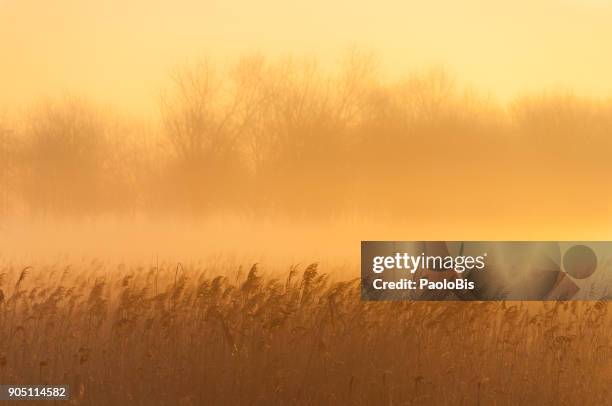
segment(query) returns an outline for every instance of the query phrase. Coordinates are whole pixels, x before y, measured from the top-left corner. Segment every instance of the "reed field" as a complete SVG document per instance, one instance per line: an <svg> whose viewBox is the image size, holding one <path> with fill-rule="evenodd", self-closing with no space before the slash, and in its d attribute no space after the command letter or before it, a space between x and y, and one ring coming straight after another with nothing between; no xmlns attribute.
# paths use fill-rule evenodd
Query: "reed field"
<svg viewBox="0 0 612 406"><path fill-rule="evenodd" d="M73 405L375 405L426 405L607 404L610 397L610 319L607 302L367 303L359 298L358 253L360 240L609 239L612 214L608 184L612 170L612 102L607 98L585 97L566 90L541 91L503 102L463 84L441 68L409 73L402 79L385 79L370 56L352 52L335 69L322 68L312 59L268 59L261 55L247 56L225 69L207 61L178 68L159 98L159 115L143 121L83 97L70 95L43 101L17 113L0 116L0 384L69 384ZM280 271L261 258L282 257Z"/></svg>
<svg viewBox="0 0 612 406"><path fill-rule="evenodd" d="M227 265L222 276L205 263L129 266L97 260L30 265L3 261L0 270L0 380L5 384L70 384L72 393L69 404L81 405L318 404L360 404L411 405L448 404L605 404L609 397L610 357L612 346L608 332L611 321L605 302L438 302L362 302L359 297L359 281L333 278L333 269L321 269L317 264L288 268L284 274L270 275L256 265L245 267Z"/></svg>

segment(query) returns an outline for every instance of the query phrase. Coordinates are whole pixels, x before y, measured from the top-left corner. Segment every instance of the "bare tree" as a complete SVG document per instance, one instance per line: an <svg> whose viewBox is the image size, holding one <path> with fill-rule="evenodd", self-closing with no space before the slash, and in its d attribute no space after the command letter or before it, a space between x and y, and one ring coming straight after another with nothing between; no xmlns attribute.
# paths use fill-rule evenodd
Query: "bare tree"
<svg viewBox="0 0 612 406"><path fill-rule="evenodd" d="M169 175L172 186L170 190L183 202L188 204L193 210L204 210L218 204L231 205L239 200L248 171L246 161L244 157L242 143L249 114L245 109L250 96L238 86L234 86L224 77L216 76L209 61L193 66L177 70L173 76L173 87L162 96L161 107L164 132L172 148L173 154Z"/></svg>
<svg viewBox="0 0 612 406"><path fill-rule="evenodd" d="M25 132L24 169L24 194L31 207L38 210L62 212L75 212L95 210L99 206L102 199L101 180L103 176L105 162L109 155L104 121L94 107L81 99L70 97L63 100L44 104L33 110L27 123Z"/></svg>

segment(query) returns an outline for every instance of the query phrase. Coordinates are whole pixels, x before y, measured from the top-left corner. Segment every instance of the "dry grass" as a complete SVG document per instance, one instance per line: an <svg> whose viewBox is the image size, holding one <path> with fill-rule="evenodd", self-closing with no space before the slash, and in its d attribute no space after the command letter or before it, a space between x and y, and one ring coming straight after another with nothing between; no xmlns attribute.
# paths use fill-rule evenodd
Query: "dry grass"
<svg viewBox="0 0 612 406"><path fill-rule="evenodd" d="M0 382L5 383L71 384L73 404L97 405L302 404L606 404L609 394L611 343L607 328L611 323L606 303L364 303L359 300L359 281L332 282L315 264L303 269L292 268L282 280L259 275L254 265L250 270L229 269L224 276L215 276L202 265L163 264L158 267L132 267L95 261L27 266L6 262L0 266Z"/></svg>

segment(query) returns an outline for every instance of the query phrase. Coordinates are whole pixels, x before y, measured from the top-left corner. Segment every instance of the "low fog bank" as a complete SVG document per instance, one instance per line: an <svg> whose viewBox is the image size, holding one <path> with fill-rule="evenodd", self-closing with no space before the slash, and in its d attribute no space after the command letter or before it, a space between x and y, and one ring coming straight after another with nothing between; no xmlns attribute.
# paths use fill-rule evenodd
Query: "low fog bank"
<svg viewBox="0 0 612 406"><path fill-rule="evenodd" d="M21 262L25 260L44 261L65 258L75 260L96 258L116 262L130 262L153 263L157 261L173 261L186 263L200 260L212 263L225 262L247 265L254 263L281 267L316 262L337 266L355 266L359 258L359 240L368 234L359 232L364 226L346 221L322 222L263 220L250 220L228 215L205 219L152 219L144 216L124 217L105 216L85 218L42 219L22 218L5 219L0 225L0 257Z"/></svg>
<svg viewBox="0 0 612 406"><path fill-rule="evenodd" d="M360 240L561 240L565 239L604 240L612 239L610 220L587 222L579 217L559 219L556 223L545 217L523 215L516 218L500 215L494 218L480 217L476 214L454 212L450 209L438 216L432 215L407 214L403 217L386 217L372 213L371 217L347 216L318 220L287 217L250 218L232 215L222 215L205 218L190 217L154 218L147 216L102 216L83 218L38 218L18 217L4 218L0 224L0 255L4 260L31 261L98 259L119 262L153 264L157 261L174 261L179 262L202 261L212 264L222 262L248 266L255 263L284 270L291 265L317 262L324 266L343 267L357 273L360 256Z"/></svg>

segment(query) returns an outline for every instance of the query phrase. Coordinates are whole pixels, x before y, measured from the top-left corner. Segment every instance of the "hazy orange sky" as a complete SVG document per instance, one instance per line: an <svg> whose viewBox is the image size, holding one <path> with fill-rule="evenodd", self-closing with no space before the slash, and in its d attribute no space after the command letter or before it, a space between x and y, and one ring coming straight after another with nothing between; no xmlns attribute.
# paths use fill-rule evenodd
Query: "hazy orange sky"
<svg viewBox="0 0 612 406"><path fill-rule="evenodd" d="M306 2L271 0L252 1L140 0L118 1L53 0L0 0L0 109L17 108L39 99L69 93L84 94L122 109L144 112L155 111L158 94L173 67L207 55L226 63L239 54L256 51L269 55L290 54L317 56L330 63L349 47L363 48L378 54L384 69L393 74L434 65L447 67L460 81L494 93L504 100L520 92L556 87L571 88L588 95L612 95L612 6L610 0L526 0L504 1L476 0L380 1L372 2L310 0Z"/></svg>

